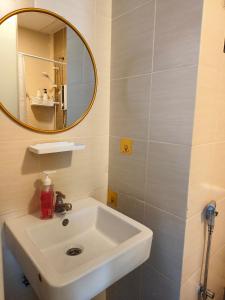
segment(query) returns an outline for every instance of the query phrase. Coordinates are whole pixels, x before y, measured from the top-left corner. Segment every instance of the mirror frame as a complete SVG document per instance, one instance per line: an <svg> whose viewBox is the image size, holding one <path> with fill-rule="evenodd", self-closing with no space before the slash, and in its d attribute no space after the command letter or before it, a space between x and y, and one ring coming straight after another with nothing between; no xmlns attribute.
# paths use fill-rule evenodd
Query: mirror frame
<svg viewBox="0 0 225 300"><path fill-rule="evenodd" d="M83 36L77 28L63 17L51 11L45 9L39 8L35 8L31 7L29 8L24 8L12 11L1 18L0 19L0 25L5 21L11 17L18 14L26 12L37 12L47 14L52 16L58 19L63 22L68 26L78 35L81 40L85 45L88 52L91 58L92 63L94 71L95 81L95 83L93 95L89 105L85 112L83 113L79 119L78 119L73 123L67 127L62 129L55 130L51 130L39 129L27 124L23 122L18 119L7 110L3 104L0 98L0 109L11 119L15 122L23 127L39 133L45 133L54 134L67 131L68 130L74 127L80 123L87 116L91 109L94 103L96 96L97 92L98 80L97 69L94 57L90 48L87 42Z"/></svg>

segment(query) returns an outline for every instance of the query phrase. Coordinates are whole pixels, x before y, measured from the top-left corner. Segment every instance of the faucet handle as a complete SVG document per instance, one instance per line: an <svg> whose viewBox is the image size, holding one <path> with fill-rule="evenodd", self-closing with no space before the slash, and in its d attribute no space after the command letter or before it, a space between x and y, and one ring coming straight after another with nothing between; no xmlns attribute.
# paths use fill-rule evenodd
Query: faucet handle
<svg viewBox="0 0 225 300"><path fill-rule="evenodd" d="M65 210L68 211L72 210L72 204L70 203L65 203Z"/></svg>
<svg viewBox="0 0 225 300"><path fill-rule="evenodd" d="M59 198L65 199L66 197L62 192L58 191L56 191L56 197L61 197Z"/></svg>

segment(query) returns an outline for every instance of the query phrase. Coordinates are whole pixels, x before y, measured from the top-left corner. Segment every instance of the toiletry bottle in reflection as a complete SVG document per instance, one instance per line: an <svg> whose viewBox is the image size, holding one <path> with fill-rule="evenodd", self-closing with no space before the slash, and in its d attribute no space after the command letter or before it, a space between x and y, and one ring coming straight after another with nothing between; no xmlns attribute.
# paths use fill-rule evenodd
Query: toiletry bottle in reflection
<svg viewBox="0 0 225 300"><path fill-rule="evenodd" d="M51 177L50 179L49 175L55 173L55 171L44 171L43 173L45 177L43 181L42 189L40 199L40 208L41 218L44 219L48 219L53 217L54 211L54 192Z"/></svg>
<svg viewBox="0 0 225 300"><path fill-rule="evenodd" d="M43 100L45 104L48 102L48 94L47 89L43 89Z"/></svg>

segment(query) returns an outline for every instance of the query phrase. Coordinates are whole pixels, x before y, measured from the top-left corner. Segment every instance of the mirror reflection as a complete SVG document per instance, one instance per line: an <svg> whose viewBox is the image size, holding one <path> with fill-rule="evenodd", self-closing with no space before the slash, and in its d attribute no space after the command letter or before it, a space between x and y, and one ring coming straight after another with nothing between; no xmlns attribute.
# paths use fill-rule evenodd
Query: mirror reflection
<svg viewBox="0 0 225 300"><path fill-rule="evenodd" d="M0 61L2 74L0 84L0 100L5 109L15 118L19 121L39 130L47 130L51 131L60 130L71 126L86 114L89 109L94 97L96 84L95 71L91 54L87 47L79 35L59 18L42 12L23 12L9 18L0 25Z"/></svg>

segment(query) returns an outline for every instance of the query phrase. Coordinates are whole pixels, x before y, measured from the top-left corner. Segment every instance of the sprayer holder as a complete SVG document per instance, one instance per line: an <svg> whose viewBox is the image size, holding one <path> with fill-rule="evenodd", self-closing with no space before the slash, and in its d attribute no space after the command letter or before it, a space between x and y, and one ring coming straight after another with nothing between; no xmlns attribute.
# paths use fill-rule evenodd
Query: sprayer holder
<svg viewBox="0 0 225 300"><path fill-rule="evenodd" d="M205 290L203 286L201 286L200 289L200 293L204 300L204 294L206 297L205 299L210 298L210 299L214 299L215 297L215 293L212 291L208 289Z"/></svg>

